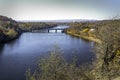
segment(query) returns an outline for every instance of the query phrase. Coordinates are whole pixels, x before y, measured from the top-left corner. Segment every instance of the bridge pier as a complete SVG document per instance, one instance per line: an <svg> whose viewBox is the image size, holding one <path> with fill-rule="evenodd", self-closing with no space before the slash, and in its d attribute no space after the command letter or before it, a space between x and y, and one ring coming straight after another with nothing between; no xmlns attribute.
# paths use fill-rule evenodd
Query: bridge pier
<svg viewBox="0 0 120 80"><path fill-rule="evenodd" d="M48 32L49 34L49 30L48 28Z"/></svg>
<svg viewBox="0 0 120 80"><path fill-rule="evenodd" d="M55 33L57 33L57 29L55 29Z"/></svg>
<svg viewBox="0 0 120 80"><path fill-rule="evenodd" d="M59 28L58 29L47 29L47 31L49 34L51 30L52 30L56 33L58 33L60 29L61 33L63 33L65 29Z"/></svg>
<svg viewBox="0 0 120 80"><path fill-rule="evenodd" d="M45 31L46 32L51 33L49 32L59 33L59 32L63 33L65 29L46 29L48 30L44 29ZM40 30L30 30L33 32L45 32L41 30Z"/></svg>

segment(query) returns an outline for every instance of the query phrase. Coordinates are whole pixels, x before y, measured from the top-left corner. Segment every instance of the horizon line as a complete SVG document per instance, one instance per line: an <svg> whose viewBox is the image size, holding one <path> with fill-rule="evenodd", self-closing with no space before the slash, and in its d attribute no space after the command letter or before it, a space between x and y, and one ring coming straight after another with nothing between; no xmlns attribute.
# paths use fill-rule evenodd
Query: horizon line
<svg viewBox="0 0 120 80"><path fill-rule="evenodd" d="M36 20L27 20L27 19L26 20L16 20L16 21L67 21L68 20L68 21L72 21L72 20L74 21L74 20L81 20L82 21L83 20L84 21L85 20L85 21L88 21L89 20L90 21L90 20L93 20L93 21L96 20L97 21L97 20L102 20L102 19L49 19L49 20L37 20L37 19ZM15 19L14 19L15 20Z"/></svg>

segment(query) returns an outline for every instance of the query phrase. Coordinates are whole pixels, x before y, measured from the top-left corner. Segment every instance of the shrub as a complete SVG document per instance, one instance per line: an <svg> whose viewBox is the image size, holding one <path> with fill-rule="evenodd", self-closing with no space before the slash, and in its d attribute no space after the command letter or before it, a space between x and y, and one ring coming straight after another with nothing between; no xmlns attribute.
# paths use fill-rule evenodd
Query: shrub
<svg viewBox="0 0 120 80"><path fill-rule="evenodd" d="M85 75L87 74L83 72L79 66L78 68L73 60L73 63L69 63L66 61L65 60L61 54L61 52L57 50L54 51L52 51L48 57L44 58L41 59L38 65L38 67L36 71L32 74L31 74L30 70L27 70L26 73L26 80L91 80Z"/></svg>
<svg viewBox="0 0 120 80"><path fill-rule="evenodd" d="M15 30L11 29L7 32L6 31L6 35L12 38L16 37L17 36L17 32Z"/></svg>

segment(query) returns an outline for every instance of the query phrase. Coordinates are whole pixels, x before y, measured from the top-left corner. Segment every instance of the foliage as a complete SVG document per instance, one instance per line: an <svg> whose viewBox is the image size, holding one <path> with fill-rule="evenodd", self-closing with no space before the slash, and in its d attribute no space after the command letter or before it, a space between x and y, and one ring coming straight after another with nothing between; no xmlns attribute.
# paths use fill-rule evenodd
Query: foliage
<svg viewBox="0 0 120 80"><path fill-rule="evenodd" d="M105 21L102 23L102 27L101 25L97 25L100 26L98 30L98 34L100 39L102 40L102 44L96 44L95 47L96 54L97 60L95 65L97 66L93 72L94 72L95 80L111 80L115 78L115 77L119 77L120 75L120 60L119 56L120 46L120 36L119 38L120 32L120 20L113 20L109 21Z"/></svg>
<svg viewBox="0 0 120 80"><path fill-rule="evenodd" d="M9 41L17 37L20 32L20 30L18 26L18 23L14 20L5 16L0 16L0 43Z"/></svg>
<svg viewBox="0 0 120 80"><path fill-rule="evenodd" d="M19 28L23 30L24 31L39 30L37 29L50 28L56 26L56 24L54 23L49 23L45 22L47 23L43 22L19 22Z"/></svg>
<svg viewBox="0 0 120 80"><path fill-rule="evenodd" d="M69 34L77 37L81 37L88 40L94 41L98 43L101 43L101 41L96 34L97 32L97 30L96 25L100 22L96 21L94 22L75 22L70 24L70 28L68 28L65 32Z"/></svg>
<svg viewBox="0 0 120 80"><path fill-rule="evenodd" d="M89 30L89 28L85 28L84 30L83 28L83 32L88 32Z"/></svg>
<svg viewBox="0 0 120 80"><path fill-rule="evenodd" d="M96 21L91 23L87 22L85 23L87 24L80 22L82 23L72 23L71 27L68 29L67 30L70 34L79 35L83 37L83 36L87 37L91 37L96 38L100 40L101 40L100 44L95 44L95 47L96 59L93 65L94 65L94 69L91 71L92 77L91 79L94 80L113 80L115 78L120 76L120 35L119 37L120 33L120 20L104 20L102 21ZM94 31L89 31L91 30L89 29L94 29ZM91 39L89 38L88 38L86 39ZM89 30L87 30L88 28Z"/></svg>
<svg viewBox="0 0 120 80"><path fill-rule="evenodd" d="M9 30L7 30L9 31L5 33L6 35L12 38L14 38L17 34L17 32L15 30L11 29Z"/></svg>
<svg viewBox="0 0 120 80"><path fill-rule="evenodd" d="M60 51L56 50L54 51L52 51L48 57L41 59L38 65L38 69L33 73L35 74L31 74L30 70L29 69L26 73L26 80L90 80L86 75L86 73L82 71L83 70L79 67L77 67L75 62L71 63L69 63L66 61L65 60Z"/></svg>

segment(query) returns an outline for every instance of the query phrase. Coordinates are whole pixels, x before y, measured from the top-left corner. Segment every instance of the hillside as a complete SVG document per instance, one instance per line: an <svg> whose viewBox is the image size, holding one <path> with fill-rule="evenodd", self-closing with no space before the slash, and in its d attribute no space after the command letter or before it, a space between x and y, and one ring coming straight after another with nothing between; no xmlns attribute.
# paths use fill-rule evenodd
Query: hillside
<svg viewBox="0 0 120 80"><path fill-rule="evenodd" d="M18 26L18 23L14 20L5 16L1 16L0 14L0 43L3 43L11 40L16 38L17 37L18 37L21 32Z"/></svg>
<svg viewBox="0 0 120 80"><path fill-rule="evenodd" d="M11 18L9 18L5 16L0 15L0 43L2 43L7 42L16 38L23 32L31 32L32 30L36 30L45 28L49 28L57 26L57 24L53 22L18 22L14 20Z"/></svg>
<svg viewBox="0 0 120 80"><path fill-rule="evenodd" d="M19 27L22 31L26 31L37 30L45 28L51 28L57 26L57 24L56 23L48 22L18 22L19 26Z"/></svg>
<svg viewBox="0 0 120 80"><path fill-rule="evenodd" d="M74 36L79 37L81 37L88 40L93 40L91 41L98 42L94 44L94 49L96 56L96 60L94 61L92 66L94 66L92 70L90 71L92 72L87 72L91 74L91 75L87 76L91 79L89 80L119 80L120 76L120 35L119 37L120 33L120 20L106 20L102 21L88 22L83 22L77 23L79 22L71 23L70 28L67 29L66 32L67 33Z"/></svg>

